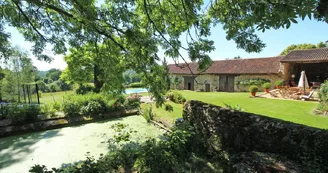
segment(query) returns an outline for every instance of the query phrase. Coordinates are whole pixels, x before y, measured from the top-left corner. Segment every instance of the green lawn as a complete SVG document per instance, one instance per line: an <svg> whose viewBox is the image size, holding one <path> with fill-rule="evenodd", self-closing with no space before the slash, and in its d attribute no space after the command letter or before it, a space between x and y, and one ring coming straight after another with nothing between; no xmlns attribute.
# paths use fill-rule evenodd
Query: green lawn
<svg viewBox="0 0 328 173"><path fill-rule="evenodd" d="M326 129L328 129L328 117L319 116L313 114L313 111L316 107L318 103L316 102L303 101L285 100L272 99L260 98L249 98L250 94L248 93L235 93L213 92L203 92L183 91L179 91L188 100L199 100L204 102L213 104L221 106L224 106L224 104L228 104L232 106L240 105L246 112L250 112L266 116L280 119L310 126ZM182 105L175 104L171 102L170 104L175 108L174 113L169 113L164 110L164 108L158 108L154 109L154 113L156 114L157 118L163 118L167 120L172 122L178 117L182 117Z"/></svg>
<svg viewBox="0 0 328 173"><path fill-rule="evenodd" d="M60 92L56 92L46 93L42 93L40 100L41 105L42 104L46 104L51 103L55 101L58 102L62 102L63 96L67 95L65 94L70 94L74 92L72 91L64 91Z"/></svg>

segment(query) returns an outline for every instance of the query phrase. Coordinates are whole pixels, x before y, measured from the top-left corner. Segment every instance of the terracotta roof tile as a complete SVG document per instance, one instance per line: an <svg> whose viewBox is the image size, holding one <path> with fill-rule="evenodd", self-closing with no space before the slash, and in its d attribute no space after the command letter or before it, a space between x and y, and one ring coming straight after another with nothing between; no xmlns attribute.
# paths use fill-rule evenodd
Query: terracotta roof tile
<svg viewBox="0 0 328 173"><path fill-rule="evenodd" d="M281 62L305 62L303 63L312 62L328 62L328 48L319 48L321 49L316 49L300 50L296 50L292 51L283 58L282 57Z"/></svg>
<svg viewBox="0 0 328 173"><path fill-rule="evenodd" d="M280 59L284 56L279 56L275 57L261 58L247 59L227 60L223 60L213 61L212 65L204 72L201 74L275 74L279 73L280 67ZM174 64L170 64L169 67L169 72L175 74L191 74L189 68L185 65L187 64L179 64L179 66L177 66ZM199 73L197 72L198 64L196 63L190 63L189 65L193 73L195 74ZM183 66L183 68L178 67Z"/></svg>

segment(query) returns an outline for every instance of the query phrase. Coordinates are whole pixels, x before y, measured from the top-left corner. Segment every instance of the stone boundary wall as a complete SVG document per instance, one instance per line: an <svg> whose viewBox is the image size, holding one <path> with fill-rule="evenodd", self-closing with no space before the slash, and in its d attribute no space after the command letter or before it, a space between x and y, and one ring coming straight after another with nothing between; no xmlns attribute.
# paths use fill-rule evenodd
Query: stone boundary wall
<svg viewBox="0 0 328 173"><path fill-rule="evenodd" d="M183 118L188 121L205 140L205 144L208 148L210 152L219 153L224 150L230 153L237 153L253 151L278 154L300 163L302 166L307 168L307 172L328 172L328 131L326 130L310 127L268 117L245 112L240 112L223 108L218 106L208 104L198 101L186 101L183 112Z"/></svg>
<svg viewBox="0 0 328 173"><path fill-rule="evenodd" d="M96 117L84 116L67 117L51 119L30 123L22 125L15 125L10 126L0 127L0 138L3 137L30 132L40 131L59 128L79 123L88 123L93 122L99 120L110 119L108 118L122 117L132 115L136 115L138 112L138 110L122 110L124 111L119 111L108 113L106 113L101 116Z"/></svg>

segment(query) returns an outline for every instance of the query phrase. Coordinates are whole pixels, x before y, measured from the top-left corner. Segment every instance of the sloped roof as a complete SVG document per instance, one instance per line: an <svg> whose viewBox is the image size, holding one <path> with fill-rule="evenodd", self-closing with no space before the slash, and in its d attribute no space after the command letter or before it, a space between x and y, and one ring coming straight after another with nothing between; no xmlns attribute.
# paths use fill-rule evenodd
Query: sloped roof
<svg viewBox="0 0 328 173"><path fill-rule="evenodd" d="M279 73L280 67L280 59L284 56L278 56L276 57L261 58L245 59L223 60L213 61L212 65L205 71L201 74L275 74ZM195 74L197 74L198 64L196 63L189 63L190 70L186 64L178 64L180 65L170 64L169 67L169 72L173 74L191 74L190 69Z"/></svg>
<svg viewBox="0 0 328 173"><path fill-rule="evenodd" d="M316 49L300 50L296 50L292 51L285 56L285 57L281 59L281 62L290 62L307 63L326 62L328 62L328 48L319 48L321 49Z"/></svg>

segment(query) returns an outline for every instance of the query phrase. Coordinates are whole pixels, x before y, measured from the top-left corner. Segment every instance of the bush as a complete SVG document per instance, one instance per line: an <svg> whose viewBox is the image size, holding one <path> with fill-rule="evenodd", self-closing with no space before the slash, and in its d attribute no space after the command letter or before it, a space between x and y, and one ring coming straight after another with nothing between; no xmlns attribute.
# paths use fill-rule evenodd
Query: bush
<svg viewBox="0 0 328 173"><path fill-rule="evenodd" d="M278 86L282 86L283 85L283 81L281 80L279 80L275 82L275 85Z"/></svg>
<svg viewBox="0 0 328 173"><path fill-rule="evenodd" d="M80 114L80 111L81 107L78 103L78 102L71 100L67 101L65 101L63 105L63 112L66 114L64 115L69 117L73 116L76 116Z"/></svg>
<svg viewBox="0 0 328 173"><path fill-rule="evenodd" d="M145 86L140 82L135 82L130 84L129 83L128 87L133 88L140 88Z"/></svg>
<svg viewBox="0 0 328 173"><path fill-rule="evenodd" d="M73 116L78 115L81 113L92 115L101 114L99 113L104 113L107 111L120 109L125 108L123 104L125 100L124 96L120 95L118 95L115 99L111 96L107 96L102 94L90 93L83 95L71 95L64 98L65 100L63 104L63 110L66 116Z"/></svg>
<svg viewBox="0 0 328 173"><path fill-rule="evenodd" d="M265 89L269 89L271 87L271 83L265 83L261 86Z"/></svg>
<svg viewBox="0 0 328 173"><path fill-rule="evenodd" d="M167 93L167 96L169 100L175 103L181 104L182 103L186 101L186 100L182 95L182 94L176 92L170 91L172 92Z"/></svg>
<svg viewBox="0 0 328 173"><path fill-rule="evenodd" d="M103 105L96 101L90 101L86 104L88 105L83 106L82 105L81 112L85 114L94 115L104 113L106 109L105 108Z"/></svg>
<svg viewBox="0 0 328 173"><path fill-rule="evenodd" d="M152 107L150 106L146 108L145 108L142 113L142 115L146 120L148 123L152 120L153 120L153 118Z"/></svg>
<svg viewBox="0 0 328 173"><path fill-rule="evenodd" d="M60 87L57 85L58 84L54 82L49 84L48 83L47 87L50 92L56 92L61 91Z"/></svg>
<svg viewBox="0 0 328 173"><path fill-rule="evenodd" d="M255 85L253 85L249 87L249 91L252 92L257 92L258 91L258 87Z"/></svg>
<svg viewBox="0 0 328 173"><path fill-rule="evenodd" d="M38 117L41 112L41 109L39 105L30 105L24 104L26 105L11 104L7 104L9 105L5 105L9 108L7 113L6 118L10 118L12 120L13 124L19 124L37 121L40 119Z"/></svg>
<svg viewBox="0 0 328 173"><path fill-rule="evenodd" d="M141 96L137 94L132 94L126 98L124 104L125 107L130 109L139 108L141 103L140 100L140 98Z"/></svg>
<svg viewBox="0 0 328 173"><path fill-rule="evenodd" d="M81 85L76 89L75 93L76 91L76 94L80 94L83 95L94 91L95 88L93 86L89 85Z"/></svg>
<svg viewBox="0 0 328 173"><path fill-rule="evenodd" d="M318 107L319 111L320 110L325 114L327 114L328 112L328 81L326 81L322 84L321 85L318 93L320 101Z"/></svg>
<svg viewBox="0 0 328 173"><path fill-rule="evenodd" d="M173 106L169 104L165 104L165 110L169 112L173 112Z"/></svg>
<svg viewBox="0 0 328 173"><path fill-rule="evenodd" d="M250 79L239 81L238 80L237 84L244 85L261 85L265 83L269 83L270 81L269 79L255 78L254 79Z"/></svg>

